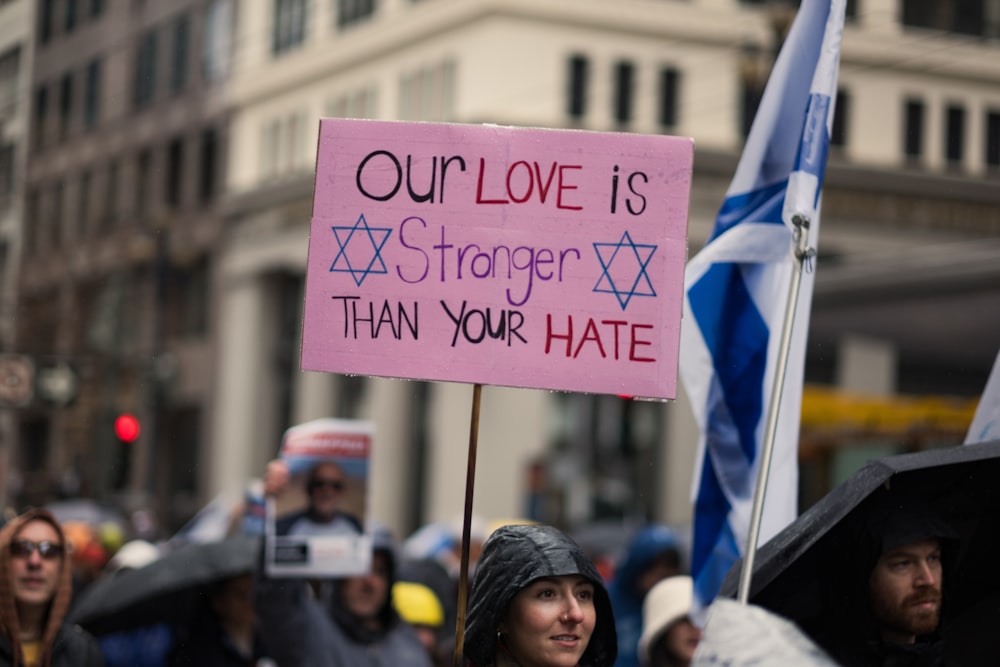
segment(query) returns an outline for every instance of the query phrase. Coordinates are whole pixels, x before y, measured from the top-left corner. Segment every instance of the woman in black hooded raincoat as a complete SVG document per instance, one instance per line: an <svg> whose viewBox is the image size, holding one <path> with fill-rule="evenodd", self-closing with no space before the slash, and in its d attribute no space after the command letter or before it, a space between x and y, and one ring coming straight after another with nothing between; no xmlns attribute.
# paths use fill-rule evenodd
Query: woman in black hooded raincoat
<svg viewBox="0 0 1000 667"><path fill-rule="evenodd" d="M522 591L549 599L559 597L559 582L578 582L578 590L583 591L578 603L588 607L590 598L597 618L578 663L579 667L610 667L616 661L617 639L610 601L602 579L592 561L571 538L551 526L537 525L514 525L501 528L494 532L484 545L471 591L464 643L464 655L474 667L524 667L528 665L565 666L560 662L545 662L543 655L518 655L523 637L510 636L522 625L522 619L512 617L523 606L511 604ZM566 611L560 618L567 635L585 635L584 623L579 622L574 611ZM552 590L538 589L539 580L553 583ZM563 650L561 660L572 650ZM565 606L576 609L568 601ZM554 643L563 644L557 638Z"/></svg>

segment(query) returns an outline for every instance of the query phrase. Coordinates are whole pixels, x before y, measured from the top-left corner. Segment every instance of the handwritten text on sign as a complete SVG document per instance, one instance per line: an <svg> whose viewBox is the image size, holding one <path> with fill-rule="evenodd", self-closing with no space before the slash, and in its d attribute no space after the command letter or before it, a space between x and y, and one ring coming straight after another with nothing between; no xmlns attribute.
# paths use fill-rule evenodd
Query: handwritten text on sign
<svg viewBox="0 0 1000 667"><path fill-rule="evenodd" d="M306 370L668 398L675 394L693 144L687 138L573 131L325 119L321 121L306 287L302 366Z"/></svg>

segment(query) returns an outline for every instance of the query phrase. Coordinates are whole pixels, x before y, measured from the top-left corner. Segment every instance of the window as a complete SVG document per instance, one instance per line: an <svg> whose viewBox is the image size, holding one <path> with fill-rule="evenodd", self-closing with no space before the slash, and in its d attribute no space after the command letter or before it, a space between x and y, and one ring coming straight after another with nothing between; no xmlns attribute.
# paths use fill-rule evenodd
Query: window
<svg viewBox="0 0 1000 667"><path fill-rule="evenodd" d="M177 18L174 24L173 37L171 82L171 90L175 93L182 91L187 84L188 74L188 62L190 26L189 15L185 14Z"/></svg>
<svg viewBox="0 0 1000 667"><path fill-rule="evenodd" d="M40 215L41 197L38 189L33 189L27 193L26 200L25 222L23 227L24 239L23 237L25 255L32 255L37 249L39 235L38 228L40 221Z"/></svg>
<svg viewBox="0 0 1000 667"><path fill-rule="evenodd" d="M143 34L139 44L135 68L135 77L133 87L133 101L136 108L141 108L151 103L155 95L156 81L156 65L157 35L154 29Z"/></svg>
<svg viewBox="0 0 1000 667"><path fill-rule="evenodd" d="M742 84L742 102L740 123L741 135L744 139L748 137L752 124L763 94L763 84L753 80L743 79Z"/></svg>
<svg viewBox="0 0 1000 667"><path fill-rule="evenodd" d="M173 271L167 286L167 306L169 313L166 322L170 337L195 337L204 335L208 327L209 308L208 303L210 276L208 257L201 256L189 266L183 269L178 268Z"/></svg>
<svg viewBox="0 0 1000 667"><path fill-rule="evenodd" d="M90 226L91 212L91 198L92 176L90 171L85 171L81 174L79 186L79 204L77 212L78 219L77 238L83 239L87 237Z"/></svg>
<svg viewBox="0 0 1000 667"><path fill-rule="evenodd" d="M965 131L965 110L963 106L951 105L946 108L945 147L945 158L949 166L955 167L960 166L963 160Z"/></svg>
<svg viewBox="0 0 1000 667"><path fill-rule="evenodd" d="M15 165L16 147L13 142L0 143L0 214L8 209L12 202L12 196L14 191L15 175Z"/></svg>
<svg viewBox="0 0 1000 667"><path fill-rule="evenodd" d="M84 114L84 129L89 130L93 129L98 125L100 113L100 101L102 65L100 60L95 59L88 64L85 77Z"/></svg>
<svg viewBox="0 0 1000 667"><path fill-rule="evenodd" d="M738 119L740 134L744 139L748 137L768 79L771 65L763 47L756 42L747 42L742 46L739 63L741 105L739 111L740 115Z"/></svg>
<svg viewBox="0 0 1000 667"><path fill-rule="evenodd" d="M902 22L904 26L924 28L976 36L986 36L987 16L987 0L906 0L899 3L902 8Z"/></svg>
<svg viewBox="0 0 1000 667"><path fill-rule="evenodd" d="M924 105L921 100L911 99L905 102L904 121L904 154L909 162L918 162L922 155L923 147Z"/></svg>
<svg viewBox="0 0 1000 667"><path fill-rule="evenodd" d="M375 0L337 0L337 24L338 28L343 28L369 18L373 15L375 7Z"/></svg>
<svg viewBox="0 0 1000 667"><path fill-rule="evenodd" d="M445 121L452 119L454 82L454 63L449 60L433 71L437 77L436 84L434 88L435 94L432 105L428 112L434 120ZM368 87L357 90L349 99L348 106L351 110L350 116L356 118L375 118L377 110L377 90L373 87Z"/></svg>
<svg viewBox="0 0 1000 667"><path fill-rule="evenodd" d="M453 60L447 60L441 63L424 67L412 72L405 73L401 80L399 100L401 118L409 120L440 121L452 118L455 68ZM330 109L335 117L351 117L356 118L373 117L375 113L376 91L372 88L365 88L339 98L332 104Z"/></svg>
<svg viewBox="0 0 1000 667"><path fill-rule="evenodd" d="M621 125L626 125L631 121L632 111L635 68L631 62L621 60L615 68L614 120Z"/></svg>
<svg viewBox="0 0 1000 667"><path fill-rule="evenodd" d="M678 69L667 67L660 70L660 90L659 123L662 129L670 129L676 127L678 120L678 96L680 75Z"/></svg>
<svg viewBox="0 0 1000 667"><path fill-rule="evenodd" d="M580 120L586 116L589 72L589 60L583 55L574 55L569 58L568 71L567 112L571 119Z"/></svg>
<svg viewBox="0 0 1000 667"><path fill-rule="evenodd" d="M830 141L830 146L842 147L846 146L847 140L847 125L849 116L850 96L846 90L838 88L836 106L834 112Z"/></svg>
<svg viewBox="0 0 1000 667"><path fill-rule="evenodd" d="M204 30L204 38L202 58L202 69L204 80L211 82L222 80L228 75L232 45L233 6L232 0L213 0L207 9Z"/></svg>
<svg viewBox="0 0 1000 667"><path fill-rule="evenodd" d="M296 112L289 115L286 119L284 137L285 143L283 157L279 156L279 164L283 165L282 172L290 172L296 170L303 162L305 150L305 127L306 121L305 114L301 112Z"/></svg>
<svg viewBox="0 0 1000 667"><path fill-rule="evenodd" d="M46 128L48 109L48 88L43 84L36 89L35 96L34 121L33 131L34 131L33 143L36 148L44 145L46 137Z"/></svg>
<svg viewBox="0 0 1000 667"><path fill-rule="evenodd" d="M193 497L198 487L199 453L203 448L201 435L204 431L201 425L204 420L200 408L187 405L180 407L170 406L166 411L163 441L173 443L167 459L169 470L166 472L175 496Z"/></svg>
<svg viewBox="0 0 1000 667"><path fill-rule="evenodd" d="M63 181L57 181L53 188L52 195L51 207L50 230L49 230L52 247L58 248L62 242L63 223L65 188Z"/></svg>
<svg viewBox="0 0 1000 667"><path fill-rule="evenodd" d="M293 112L265 123L262 129L260 160L260 173L262 177L282 176L306 165L306 136L307 116L304 111Z"/></svg>
<svg viewBox="0 0 1000 667"><path fill-rule="evenodd" d="M105 6L104 0L91 0L90 5L90 14L91 18L95 18L99 16L103 13Z"/></svg>
<svg viewBox="0 0 1000 667"><path fill-rule="evenodd" d="M985 163L989 171L1000 171L1000 110L992 110L987 112L985 123L986 140L985 151Z"/></svg>
<svg viewBox="0 0 1000 667"><path fill-rule="evenodd" d="M105 188L102 221L105 229L109 229L113 227L117 221L118 211L119 165L117 160L112 160L108 166L105 183Z"/></svg>
<svg viewBox="0 0 1000 667"><path fill-rule="evenodd" d="M215 197L217 184L218 142L217 132L215 128L208 128L202 131L201 142L199 193L199 199L202 204L210 203Z"/></svg>
<svg viewBox="0 0 1000 667"><path fill-rule="evenodd" d="M38 33L40 43L45 44L53 37L53 24L54 0L41 0L38 6L39 15L38 22Z"/></svg>
<svg viewBox="0 0 1000 667"><path fill-rule="evenodd" d="M276 119L266 122L262 128L261 139L260 162L260 172L262 179L275 175L278 170L276 162L276 158L279 148L280 121Z"/></svg>
<svg viewBox="0 0 1000 667"><path fill-rule="evenodd" d="M64 17L65 19L65 32L68 33L72 32L76 26L78 18L78 0L66 0Z"/></svg>
<svg viewBox="0 0 1000 667"><path fill-rule="evenodd" d="M8 50L0 55L0 119L15 115L18 106L20 79L20 64L21 50L19 46Z"/></svg>
<svg viewBox="0 0 1000 667"><path fill-rule="evenodd" d="M306 26L306 0L274 0L275 6L272 51L276 55L297 47L304 43Z"/></svg>
<svg viewBox="0 0 1000 667"><path fill-rule="evenodd" d="M180 138L174 138L169 142L167 154L166 187L166 203L171 208L175 208L181 204L182 198L183 150L183 140Z"/></svg>
<svg viewBox="0 0 1000 667"><path fill-rule="evenodd" d="M59 134L60 140L68 136L71 124L72 112L73 90L73 78L71 73L67 72L61 77L60 84L59 111Z"/></svg>
<svg viewBox="0 0 1000 667"><path fill-rule="evenodd" d="M149 149L144 149L138 154L137 162L134 210L136 218L140 220L144 219L147 215L149 211L150 182L152 163L152 155Z"/></svg>

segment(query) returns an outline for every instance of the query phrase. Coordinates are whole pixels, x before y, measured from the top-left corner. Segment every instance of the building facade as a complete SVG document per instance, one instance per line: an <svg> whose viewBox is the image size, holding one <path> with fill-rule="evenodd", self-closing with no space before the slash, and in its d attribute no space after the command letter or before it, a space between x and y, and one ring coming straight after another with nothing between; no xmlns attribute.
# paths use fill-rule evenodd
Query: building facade
<svg viewBox="0 0 1000 667"><path fill-rule="evenodd" d="M55 0L39 5L57 17L48 40L39 39L33 83L33 148L28 175L18 346L37 355L64 355L80 365L83 393L70 407L36 406L19 414L21 442L47 441L51 468L73 470L87 488L106 494L151 488L159 510L174 521L218 493L236 498L276 452L285 427L323 416L368 418L376 423L371 514L403 534L428 521L460 516L465 498L472 388L464 385L339 376L298 370L301 311L319 117L471 123L691 136L696 142L688 253L695 254L707 236L733 172L776 50L795 12L783 4L733 0L367 0L143 3L107 0L77 43L66 26L68 8L89 4ZM1000 225L1000 69L997 2L851 1L843 46L838 107L824 201L806 380L841 390L882 396L942 394L972 399L981 391L998 348ZM481 405L474 512L486 517L530 516L570 526L601 518L688 522L697 433L683 396L670 404L487 386ZM813 447L802 479L816 489L828 487L856 457L900 446L921 447L962 440L955 426L930 438L903 433L808 434ZM154 431L130 447L114 441L107 421L122 409L139 412ZM179 52L226 55L218 81L188 62L189 83L176 92ZM89 67L106 50L99 122L87 127ZM103 223L97 212L113 188L118 212ZM205 173L206 154L219 164Z"/></svg>
<svg viewBox="0 0 1000 667"><path fill-rule="evenodd" d="M22 502L37 503L54 495L84 495L117 500L130 509L153 504L162 514L177 506L186 513L199 506L196 455L202 445L200 423L212 396L211 374L184 372L187 367L204 368L212 356L209 320L208 266L223 229L216 207L225 182L227 109L224 88L231 50L232 3L199 1L165 3L89 0L46 0L38 3L32 27L35 47L30 90L30 147L25 182L16 347L42 365L60 369L64 390L51 397L37 390L33 402L19 411L16 441L11 444L11 459L24 477ZM117 415L136 415L144 431L134 443L115 438L113 424Z"/></svg>
<svg viewBox="0 0 1000 667"><path fill-rule="evenodd" d="M12 442L17 425L14 409L29 401L34 370L32 359L16 353L14 324L17 304L20 250L20 231L22 226L24 173L28 146L28 125L31 61L33 50L33 3L23 0L0 3L0 395L0 435L0 495L11 485L17 490L20 479L10 479L7 443Z"/></svg>

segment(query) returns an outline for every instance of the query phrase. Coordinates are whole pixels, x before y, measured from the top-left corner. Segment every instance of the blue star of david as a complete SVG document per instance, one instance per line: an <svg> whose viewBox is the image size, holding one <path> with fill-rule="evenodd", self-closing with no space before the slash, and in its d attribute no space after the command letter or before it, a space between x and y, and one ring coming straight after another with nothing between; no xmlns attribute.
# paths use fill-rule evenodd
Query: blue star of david
<svg viewBox="0 0 1000 667"><path fill-rule="evenodd" d="M593 289L594 293L611 293L615 295L624 312L633 296L657 296L646 269L658 246L651 244L636 244L626 230L620 239L617 243L593 243L594 248L602 268L602 273ZM616 266L615 277L611 274L612 263ZM637 268L636 273L632 274L633 267ZM630 283L630 287L625 290L625 286Z"/></svg>
<svg viewBox="0 0 1000 667"><path fill-rule="evenodd" d="M331 228L340 248L328 271L350 273L359 288L369 274L388 274L387 270L380 253L391 233L392 228L370 228L362 213L353 227L335 226ZM352 239L354 263L348 253L348 246L352 244ZM355 264L363 266L365 268L355 268ZM359 238L353 240L356 232ZM379 235L381 240L375 240ZM342 233L347 235L342 238Z"/></svg>

